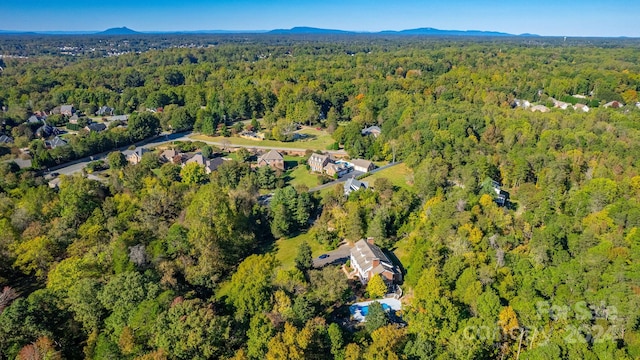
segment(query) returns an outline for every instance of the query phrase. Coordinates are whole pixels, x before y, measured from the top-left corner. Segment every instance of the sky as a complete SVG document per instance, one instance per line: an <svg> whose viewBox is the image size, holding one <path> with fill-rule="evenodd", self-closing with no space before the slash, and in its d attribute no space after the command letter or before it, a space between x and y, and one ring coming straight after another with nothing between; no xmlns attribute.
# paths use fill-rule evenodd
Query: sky
<svg viewBox="0 0 640 360"><path fill-rule="evenodd" d="M529 33L547 36L615 36L640 37L640 0L569 0L513 0L509 1L467 0L397 0L393 1L371 0L155 0L148 1L120 0L2 0L0 7L0 30L35 31L101 31L109 28L125 26L137 31L251 30L283 29L301 26L360 31L398 30L428 27L446 30L477 30L505 32L515 34Z"/></svg>

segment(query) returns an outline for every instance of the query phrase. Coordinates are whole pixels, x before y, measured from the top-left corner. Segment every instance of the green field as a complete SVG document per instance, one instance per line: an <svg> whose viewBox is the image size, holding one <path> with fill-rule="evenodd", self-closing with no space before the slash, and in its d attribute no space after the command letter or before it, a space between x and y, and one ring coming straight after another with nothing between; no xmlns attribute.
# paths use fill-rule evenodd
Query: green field
<svg viewBox="0 0 640 360"><path fill-rule="evenodd" d="M394 248L393 253L402 264L408 264L410 255L409 250L409 243L408 238L402 238L394 244Z"/></svg>
<svg viewBox="0 0 640 360"><path fill-rule="evenodd" d="M217 136L215 137L203 135L193 135L189 137L196 140L216 142L221 143L227 141L232 145L238 145L250 147L253 146L259 146L296 149L326 150L328 146L334 143L334 141L326 131L313 129L314 128L306 128L299 131L299 133L303 133L311 136L313 138L289 142L284 142L272 140L265 140L259 141L236 137L227 137Z"/></svg>
<svg viewBox="0 0 640 360"><path fill-rule="evenodd" d="M412 185L413 172L403 163L397 165L381 171L374 174L361 180L368 182L371 186L375 180L379 178L387 178L395 186L400 188L411 189Z"/></svg>
<svg viewBox="0 0 640 360"><path fill-rule="evenodd" d="M296 186L300 185L304 185L310 188L320 185L320 180L319 176L312 173L305 168L307 166L299 165L288 174L289 179L290 177L289 185Z"/></svg>
<svg viewBox="0 0 640 360"><path fill-rule="evenodd" d="M305 241L309 244L312 250L313 257L316 257L322 254L325 250L322 245L321 245L314 240L309 233L304 233L292 238L281 238L275 242L275 256L283 268L290 268L294 266L294 260L297 255L300 244Z"/></svg>

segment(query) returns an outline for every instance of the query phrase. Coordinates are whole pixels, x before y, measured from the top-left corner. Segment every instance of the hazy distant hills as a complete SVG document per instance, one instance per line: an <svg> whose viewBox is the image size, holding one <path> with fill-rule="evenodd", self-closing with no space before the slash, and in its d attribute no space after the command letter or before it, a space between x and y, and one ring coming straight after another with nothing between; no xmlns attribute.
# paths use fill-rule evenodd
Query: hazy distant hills
<svg viewBox="0 0 640 360"><path fill-rule="evenodd" d="M229 30L207 30L185 31L161 31L139 32L126 27L118 27L99 32L91 31L45 31L29 32L0 30L0 35L6 35L10 34L17 35L77 35L86 34L114 36L119 35L160 34L235 34L239 33L254 34L297 35L387 35L410 36L476 36L499 37L526 36L539 36L534 34L525 34L517 35L501 32L473 30L442 30L428 27L395 31L391 30L376 32L368 32L350 31L309 27L296 27L289 29L277 29L268 31L252 30L243 31Z"/></svg>
<svg viewBox="0 0 640 360"><path fill-rule="evenodd" d="M358 32L345 31L343 30L327 29L308 27L296 27L289 29L277 29L266 32L272 34L343 34L347 35L350 34L358 34Z"/></svg>
<svg viewBox="0 0 640 360"><path fill-rule="evenodd" d="M273 30L267 33L274 34L343 34L347 35L354 34L389 35L408 35L439 36L518 36L516 35L507 33L490 31L468 30L443 30L432 28L424 28L410 29L397 31L389 30L377 32L361 32L326 29L307 27L295 27L291 29L281 29Z"/></svg>
<svg viewBox="0 0 640 360"><path fill-rule="evenodd" d="M102 32L96 33L98 35L125 35L140 34L142 33L133 30L126 27L120 27L118 28L111 28L106 30Z"/></svg>

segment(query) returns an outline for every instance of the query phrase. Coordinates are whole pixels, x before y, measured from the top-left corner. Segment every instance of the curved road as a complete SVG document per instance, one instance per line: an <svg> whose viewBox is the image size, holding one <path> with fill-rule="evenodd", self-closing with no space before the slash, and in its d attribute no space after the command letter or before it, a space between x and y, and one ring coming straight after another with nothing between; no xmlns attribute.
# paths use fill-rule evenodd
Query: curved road
<svg viewBox="0 0 640 360"><path fill-rule="evenodd" d="M252 149L270 150L287 151L304 152L308 149L300 148L276 147L251 145L225 144L219 142L196 139L192 139L193 132L174 133L164 133L157 137L147 141L139 142L137 146L143 148L152 148L167 143L177 141L199 141L220 147L226 147L238 148L242 147ZM113 151L123 151L128 149L129 145L80 159L65 164L50 168L48 172L56 172L60 174L69 175L79 172L90 162L96 160L105 159L108 154ZM348 154L343 150L328 150L326 152L334 155L343 156Z"/></svg>

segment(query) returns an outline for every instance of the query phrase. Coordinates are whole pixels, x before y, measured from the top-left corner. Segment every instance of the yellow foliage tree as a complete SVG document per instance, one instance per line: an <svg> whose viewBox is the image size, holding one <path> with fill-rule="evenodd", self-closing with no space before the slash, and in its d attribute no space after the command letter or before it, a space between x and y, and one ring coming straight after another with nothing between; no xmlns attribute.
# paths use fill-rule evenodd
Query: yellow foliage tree
<svg viewBox="0 0 640 360"><path fill-rule="evenodd" d="M462 236L466 236L471 243L475 245L479 243L482 238L483 234L481 230L477 227L476 228L473 224L467 223L463 224L458 230L458 234Z"/></svg>
<svg viewBox="0 0 640 360"><path fill-rule="evenodd" d="M369 281L367 285L367 290L370 298L382 298L387 292L387 286L382 278L379 274L375 274Z"/></svg>
<svg viewBox="0 0 640 360"><path fill-rule="evenodd" d="M164 350L160 349L149 353L142 356L136 357L135 360L167 360L168 358ZM236 359L238 358L233 358Z"/></svg>
<svg viewBox="0 0 640 360"><path fill-rule="evenodd" d="M282 290L277 290L274 295L275 304L274 305L273 312L280 314L285 319L289 318L292 312L292 304L291 300L287 294Z"/></svg>
<svg viewBox="0 0 640 360"><path fill-rule="evenodd" d="M614 227L614 221L610 218L607 209L587 215L582 221L582 225L586 228L589 229L598 235L604 234Z"/></svg>
<svg viewBox="0 0 640 360"><path fill-rule="evenodd" d="M34 273L36 277L43 278L54 259L55 244L52 240L45 236L39 236L37 237L23 242L17 246L15 250L16 258L14 265L27 274L30 273Z"/></svg>
<svg viewBox="0 0 640 360"><path fill-rule="evenodd" d="M634 103L637 101L638 101L638 96L637 91L633 89L629 89L629 90L624 91L621 95L623 99L627 104Z"/></svg>
<svg viewBox="0 0 640 360"><path fill-rule="evenodd" d="M500 325L504 333L506 334L519 327L519 323L517 319L517 315L511 306L505 306L501 311L499 315L498 325Z"/></svg>
<svg viewBox="0 0 640 360"><path fill-rule="evenodd" d="M357 344L353 343L349 343L345 348L345 360L360 360L361 358L361 350L360 348Z"/></svg>
<svg viewBox="0 0 640 360"><path fill-rule="evenodd" d="M490 195L486 194L483 194L480 199L479 201L483 208L487 208L493 205L493 199Z"/></svg>
<svg viewBox="0 0 640 360"><path fill-rule="evenodd" d="M133 353L136 347L134 334L132 330L129 326L125 326L122 331L119 340L118 344L120 349L124 355L128 355Z"/></svg>
<svg viewBox="0 0 640 360"><path fill-rule="evenodd" d="M394 325L387 325L376 330L371 334L372 342L368 348L364 355L364 359L369 360L380 360L384 359L389 360L400 359L399 354L401 351L405 338L405 333L403 329L398 328Z"/></svg>

